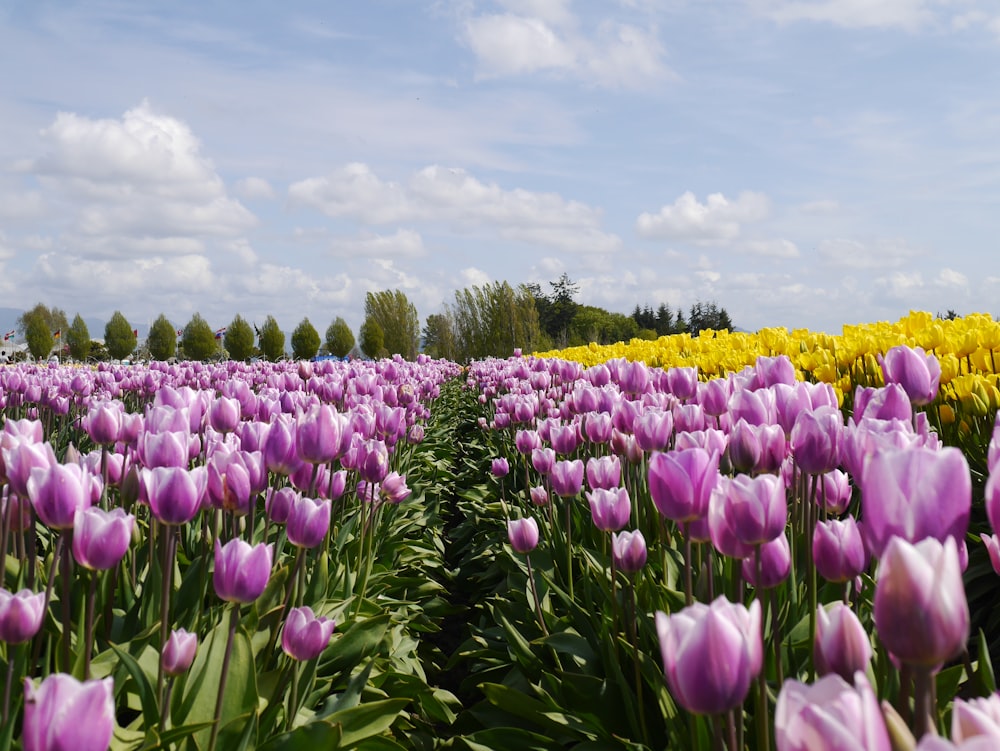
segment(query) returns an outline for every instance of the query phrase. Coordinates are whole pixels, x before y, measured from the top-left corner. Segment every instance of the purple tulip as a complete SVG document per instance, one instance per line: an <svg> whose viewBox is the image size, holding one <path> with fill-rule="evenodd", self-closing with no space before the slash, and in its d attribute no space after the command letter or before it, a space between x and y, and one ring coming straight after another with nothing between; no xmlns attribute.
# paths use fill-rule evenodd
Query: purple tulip
<svg viewBox="0 0 1000 751"><path fill-rule="evenodd" d="M287 520L294 501L297 496L295 489L289 486L285 486L277 490L269 488L265 498L265 511L272 522L279 524L285 524Z"/></svg>
<svg viewBox="0 0 1000 751"><path fill-rule="evenodd" d="M848 474L838 469L834 469L824 474L820 477L821 484L818 488L818 497L814 500L830 514L837 515L841 514L847 509L852 497L852 489Z"/></svg>
<svg viewBox="0 0 1000 751"><path fill-rule="evenodd" d="M729 400L729 410L734 424L742 418L751 425L776 424L777 418L774 392L766 389L755 391L744 389L735 390Z"/></svg>
<svg viewBox="0 0 1000 751"><path fill-rule="evenodd" d="M667 683L672 695L682 707L697 714L717 715L739 707L745 699L751 684L761 670L763 657L760 602L754 599L749 609L720 597L708 605L696 603L670 616L657 610L655 621Z"/></svg>
<svg viewBox="0 0 1000 751"><path fill-rule="evenodd" d="M583 432L588 441L595 444L604 444L610 441L613 428L613 423L610 414L601 412L591 412L585 416L583 424Z"/></svg>
<svg viewBox="0 0 1000 751"><path fill-rule="evenodd" d="M773 357L758 356L754 365L755 381L758 387L766 388L779 384L795 385L796 381L794 365L786 354Z"/></svg>
<svg viewBox="0 0 1000 751"><path fill-rule="evenodd" d="M28 442L24 440L19 440L4 446L1 452L7 478L11 491L19 497L25 498L29 496L28 485L32 470L37 468L47 470L59 464L49 442Z"/></svg>
<svg viewBox="0 0 1000 751"><path fill-rule="evenodd" d="M970 616L963 583L956 541L950 536L943 543L933 538L924 539L914 545L899 537L892 537L884 550L878 570L874 600L874 619L880 637L892 654L905 663L917 666L933 667L949 659L962 650L968 637Z"/></svg>
<svg viewBox="0 0 1000 751"><path fill-rule="evenodd" d="M611 489L619 486L621 479L621 465L618 456L609 455L605 456L588 458L585 467L585 473L588 485L592 490L598 488Z"/></svg>
<svg viewBox="0 0 1000 751"><path fill-rule="evenodd" d="M628 491L624 488L605 489L599 488L585 494L590 506L594 526L603 531L617 531L627 525L631 514L631 502Z"/></svg>
<svg viewBox="0 0 1000 751"><path fill-rule="evenodd" d="M645 410L636 420L633 426L633 431L637 445L643 452L661 451L667 448L673 429L673 415L670 411L650 410Z"/></svg>
<svg viewBox="0 0 1000 751"><path fill-rule="evenodd" d="M892 751L892 746L879 703L864 674L853 675L853 686L837 674L826 675L810 686L794 680L786 680L778 697L775 713L775 736L777 751L840 751L844 749L863 749L867 751Z"/></svg>
<svg viewBox="0 0 1000 751"><path fill-rule="evenodd" d="M755 469L761 460L762 449L760 437L755 426L751 425L741 417L733 426L729 433L728 440L728 455L731 466L738 472L749 472Z"/></svg>
<svg viewBox="0 0 1000 751"><path fill-rule="evenodd" d="M532 503L536 506L543 507L549 505L549 499L548 490L543 486L533 486L529 492L529 496Z"/></svg>
<svg viewBox="0 0 1000 751"><path fill-rule="evenodd" d="M163 649L161 660L164 673L169 676L177 676L187 671L193 663L197 649L197 634L188 632L184 629L177 629L172 631Z"/></svg>
<svg viewBox="0 0 1000 751"><path fill-rule="evenodd" d="M286 476L290 474L299 466L300 462L296 448L295 426L292 418L283 414L275 418L270 427L262 449L264 461L269 471Z"/></svg>
<svg viewBox="0 0 1000 751"><path fill-rule="evenodd" d="M533 517L527 517L519 519L513 519L508 521L508 536L510 544L515 551L522 554L530 553L538 545L539 533L537 523Z"/></svg>
<svg viewBox="0 0 1000 751"><path fill-rule="evenodd" d="M394 504L399 504L411 494L411 489L407 486L405 477L396 472L389 472L381 483L380 492L387 502Z"/></svg>
<svg viewBox="0 0 1000 751"><path fill-rule="evenodd" d="M616 568L626 573L635 573L642 569L647 560L647 546L643 535L640 530L628 531L623 531L612 534L612 555Z"/></svg>
<svg viewBox="0 0 1000 751"><path fill-rule="evenodd" d="M233 432L240 423L241 415L241 406L238 399L219 396L210 405L208 411L208 420L212 428L220 433L225 434Z"/></svg>
<svg viewBox="0 0 1000 751"><path fill-rule="evenodd" d="M107 751L115 728L114 683L112 678L80 682L68 674L57 673L48 676L36 689L30 680L25 680L24 720L22 734L24 751Z"/></svg>
<svg viewBox="0 0 1000 751"><path fill-rule="evenodd" d="M916 542L928 536L940 541L949 536L963 541L968 528L971 506L971 483L969 467L960 449L950 447L938 450L915 448L898 451L885 451L873 455L867 464L862 481L862 504L865 534L869 549L876 556L881 556L891 537L897 535L911 542Z"/></svg>
<svg viewBox="0 0 1000 751"><path fill-rule="evenodd" d="M503 457L497 457L492 459L491 464L491 473L494 477L501 478L505 477L510 471L508 460Z"/></svg>
<svg viewBox="0 0 1000 751"><path fill-rule="evenodd" d="M386 476L389 470L389 459L388 448L383 441L375 439L363 442L359 454L359 462L358 471L362 478L369 483L380 483Z"/></svg>
<svg viewBox="0 0 1000 751"><path fill-rule="evenodd" d="M707 516L711 494L719 479L719 456L699 447L654 454L650 457L648 475L650 495L659 513L665 517L679 523L689 522Z"/></svg>
<svg viewBox="0 0 1000 751"><path fill-rule="evenodd" d="M34 593L27 589L12 593L0 587L0 640L8 644L20 644L33 638L40 629L44 618L45 598L45 593Z"/></svg>
<svg viewBox="0 0 1000 751"><path fill-rule="evenodd" d="M517 451L523 455L531 455L534 450L542 448L542 440L537 431L529 430L518 430L515 435L515 446Z"/></svg>
<svg viewBox="0 0 1000 751"><path fill-rule="evenodd" d="M840 411L832 407L821 407L814 410L804 411L799 414L790 436L790 448L801 471L811 474L820 474L830 471L840 464L840 438L843 427L843 418Z"/></svg>
<svg viewBox="0 0 1000 751"><path fill-rule="evenodd" d="M689 404L675 405L672 411L674 422L674 433L699 431L704 430L706 426L706 415L703 408L694 402Z"/></svg>
<svg viewBox="0 0 1000 751"><path fill-rule="evenodd" d="M721 494L722 503L718 505L714 499L710 501L710 522L714 506L718 506L725 517L727 525L738 540L745 545L756 546L777 538L784 530L787 519L787 504L784 485L776 475L761 475L754 477L738 475L717 487Z"/></svg>
<svg viewBox="0 0 1000 751"><path fill-rule="evenodd" d="M305 661L318 658L329 644L337 623L333 619L315 616L311 608L304 606L290 610L284 624L281 640L283 651L294 660Z"/></svg>
<svg viewBox="0 0 1000 751"><path fill-rule="evenodd" d="M987 550L994 572L1000 575L1000 538L996 534L988 535L984 534L979 535Z"/></svg>
<svg viewBox="0 0 1000 751"><path fill-rule="evenodd" d="M249 470L240 452L228 454L223 451L217 451L209 459L205 466L208 472L208 496L214 507L242 515L248 514L252 489Z"/></svg>
<svg viewBox="0 0 1000 751"><path fill-rule="evenodd" d="M860 528L853 517L849 516L842 520L832 519L818 522L814 529L812 543L812 554L817 573L829 582L844 582L852 580L868 568L869 556L863 542Z"/></svg>
<svg viewBox="0 0 1000 751"><path fill-rule="evenodd" d="M213 582L216 593L223 600L236 603L246 603L253 602L263 593L270 577L272 563L273 545L263 543L253 546L238 538L234 538L223 547L217 538L215 544L215 568L213 574Z"/></svg>
<svg viewBox="0 0 1000 751"><path fill-rule="evenodd" d="M696 396L698 388L698 367L674 367L666 370L666 379L668 391L679 400L686 401Z"/></svg>
<svg viewBox="0 0 1000 751"><path fill-rule="evenodd" d="M838 600L827 608L821 605L817 608L816 637L813 647L814 661L818 675L838 674L846 681L858 671L865 672L873 654L870 639L862 624L850 607Z"/></svg>
<svg viewBox="0 0 1000 751"><path fill-rule="evenodd" d="M857 423L865 417L884 420L895 419L912 423L913 415L912 403L903 387L895 383L890 383L882 388L866 388L858 385L855 390L853 409L853 422Z"/></svg>
<svg viewBox="0 0 1000 751"><path fill-rule="evenodd" d="M878 358L882 369L885 382L900 384L913 404L920 405L928 404L934 400L938 391L941 373L940 365L935 355L928 355L921 347L913 348L901 345L892 348L883 356Z"/></svg>
<svg viewBox="0 0 1000 751"><path fill-rule="evenodd" d="M110 401L91 403L88 413L83 420L83 427L95 444L112 445L120 439L122 428L122 419L124 408L122 402Z"/></svg>
<svg viewBox="0 0 1000 751"><path fill-rule="evenodd" d="M165 432L144 432L139 442L139 455L144 466L148 468L169 467L186 468L189 463L189 442L191 437L189 433L181 432L163 431Z"/></svg>
<svg viewBox="0 0 1000 751"><path fill-rule="evenodd" d="M964 744L973 739L981 739L992 743L995 749L1000 741L1000 694L995 693L989 696L967 699L955 698L952 711L952 739L955 743Z"/></svg>
<svg viewBox="0 0 1000 751"><path fill-rule="evenodd" d="M716 378L699 384L698 391L698 401L707 415L717 417L727 412L730 393L729 383L726 379Z"/></svg>
<svg viewBox="0 0 1000 751"><path fill-rule="evenodd" d="M38 518L45 524L54 529L69 529L73 527L75 512L90 505L95 485L99 496L101 481L78 464L57 464L47 469L33 467L27 486L27 491Z"/></svg>
<svg viewBox="0 0 1000 751"><path fill-rule="evenodd" d="M576 450L580 443L580 439L577 426L573 424L565 425L553 425L549 431L549 440L556 454L564 456L572 454Z"/></svg>
<svg viewBox="0 0 1000 751"><path fill-rule="evenodd" d="M314 548L322 542L329 530L331 514L331 501L296 496L292 502L286 522L286 532L289 542L300 548Z"/></svg>
<svg viewBox="0 0 1000 751"><path fill-rule="evenodd" d="M295 428L295 440L298 453L301 459L312 464L326 464L339 455L342 438L346 428L346 417L340 414L330 405L317 405L298 417Z"/></svg>
<svg viewBox="0 0 1000 751"><path fill-rule="evenodd" d="M122 508L114 508L110 511L106 511L99 507L90 507L85 509L78 509L75 514L72 542L73 555L78 564L90 570L107 570L117 565L123 558L129 546L135 523L134 515L126 514Z"/></svg>
<svg viewBox="0 0 1000 751"><path fill-rule="evenodd" d="M207 492L208 478L208 469L202 465L192 470L176 467L160 467L142 470L142 481L152 514L161 523L171 525L185 524L193 519L200 509Z"/></svg>
<svg viewBox="0 0 1000 751"><path fill-rule="evenodd" d="M567 498L576 496L581 490L583 486L584 465L581 460L562 460L554 462L549 478L552 490L558 496Z"/></svg>
<svg viewBox="0 0 1000 751"><path fill-rule="evenodd" d="M756 588L763 589L771 589L786 580L790 572L791 564L791 556L789 543L786 536L783 532L776 538L760 546L760 564L761 572L759 582L757 575L755 554L743 559L741 569L744 580Z"/></svg>

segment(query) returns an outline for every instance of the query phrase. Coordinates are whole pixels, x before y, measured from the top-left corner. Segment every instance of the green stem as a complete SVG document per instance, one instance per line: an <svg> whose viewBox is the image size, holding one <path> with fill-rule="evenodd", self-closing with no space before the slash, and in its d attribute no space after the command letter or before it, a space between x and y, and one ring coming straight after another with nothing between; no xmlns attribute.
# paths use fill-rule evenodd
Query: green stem
<svg viewBox="0 0 1000 751"><path fill-rule="evenodd" d="M221 672L217 699L214 714L214 721L209 742L208 751L214 751L221 723L221 716L225 690L235 634L239 618L240 603L233 603L230 612L230 624Z"/></svg>
<svg viewBox="0 0 1000 751"><path fill-rule="evenodd" d="M530 561L530 554L526 554L527 575L532 593L537 618L542 631L545 636L549 635L546 624L543 617L539 599L535 582Z"/></svg>
<svg viewBox="0 0 1000 751"><path fill-rule="evenodd" d="M87 571L89 581L88 594L85 606L85 624L84 649L84 680L90 680L90 668L93 640L95 603L97 592L98 573L95 571Z"/></svg>
<svg viewBox="0 0 1000 751"><path fill-rule="evenodd" d="M298 693L299 665L298 661L293 659L292 662L292 677L289 698L289 706L286 721L286 731L292 731L293 723L298 711Z"/></svg>
<svg viewBox="0 0 1000 751"><path fill-rule="evenodd" d="M160 640L161 654L167 643L170 620L170 604L173 579L172 574L174 557L175 531L171 526L156 524L162 527L161 535L162 541L162 571L160 615ZM161 659L158 663L157 684L157 696L163 698L163 691L164 677Z"/></svg>

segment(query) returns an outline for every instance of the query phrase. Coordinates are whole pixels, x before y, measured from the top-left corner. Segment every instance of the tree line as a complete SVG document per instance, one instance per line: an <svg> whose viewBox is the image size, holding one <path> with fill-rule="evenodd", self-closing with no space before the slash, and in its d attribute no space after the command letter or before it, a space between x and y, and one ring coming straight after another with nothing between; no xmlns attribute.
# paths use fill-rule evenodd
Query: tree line
<svg viewBox="0 0 1000 751"><path fill-rule="evenodd" d="M687 314L662 302L657 308L637 305L630 316L577 302L578 286L565 274L548 284L549 292L536 283L514 286L503 280L455 291L453 300L443 306L441 312L428 315L422 330L417 309L400 289L366 293L365 317L356 337L343 317L336 317L327 327L324 338L306 316L290 335L291 354L294 359L311 359L319 354L341 357L360 355L376 358L397 354L412 361L419 353L459 361L508 355L516 349L528 352L596 343L607 344L639 338L653 339L668 334L733 328L728 312L713 302L692 304ZM31 355L39 360L61 350L77 361L138 358L207 360L227 358L246 361L256 356L273 362L286 356L286 337L275 318L269 314L260 327L237 314L227 326L214 330L198 312L180 328L161 313L151 325L145 342L139 343L137 332L122 313L116 310L105 325L103 342L93 340L84 319L77 313L70 323L64 310L39 303L18 318L17 327Z"/></svg>

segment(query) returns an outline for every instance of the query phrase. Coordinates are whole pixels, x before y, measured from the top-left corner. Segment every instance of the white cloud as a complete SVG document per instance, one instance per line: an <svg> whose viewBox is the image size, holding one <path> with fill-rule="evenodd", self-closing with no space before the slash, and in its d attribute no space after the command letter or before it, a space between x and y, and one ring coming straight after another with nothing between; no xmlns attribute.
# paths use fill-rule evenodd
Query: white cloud
<svg viewBox="0 0 1000 751"><path fill-rule="evenodd" d="M336 239L332 245L333 255L337 257L383 257L387 256L418 257L425 255L425 249L421 235L416 231L402 228L390 235L382 235L365 231L354 237Z"/></svg>
<svg viewBox="0 0 1000 751"><path fill-rule="evenodd" d="M828 23L847 28L886 28L897 27L912 31L930 23L936 19L938 9L949 4L949 0L749 0L750 5L757 11L780 23L787 23L804 21Z"/></svg>
<svg viewBox="0 0 1000 751"><path fill-rule="evenodd" d="M72 295L85 297L97 288L114 300L133 300L137 289L145 296L181 290L189 294L206 294L212 291L215 284L210 262L204 256L192 255L107 260L86 258L69 254L47 253L39 257L33 267L33 277L47 289L64 291Z"/></svg>
<svg viewBox="0 0 1000 751"><path fill-rule="evenodd" d="M0 219L11 220L30 220L44 216L45 204L41 194L37 191L4 191L0 196Z"/></svg>
<svg viewBox="0 0 1000 751"><path fill-rule="evenodd" d="M799 257L800 253L796 244L786 239L774 239L770 240L758 240L747 242L744 247L747 252L756 255L778 258L794 258Z"/></svg>
<svg viewBox="0 0 1000 751"><path fill-rule="evenodd" d="M275 197L275 191L269 182L263 178L251 176L238 181L235 187L237 193L247 199L270 199Z"/></svg>
<svg viewBox="0 0 1000 751"><path fill-rule="evenodd" d="M840 211L840 205L838 201L830 199L821 199L803 204L799 207L800 211L807 214L822 215L834 214Z"/></svg>
<svg viewBox="0 0 1000 751"><path fill-rule="evenodd" d="M935 284L942 287L961 288L967 288L969 285L969 278L964 274L951 268L945 268L940 270L935 281Z"/></svg>
<svg viewBox="0 0 1000 751"><path fill-rule="evenodd" d="M863 242L851 239L840 238L821 242L818 249L820 257L827 263L834 267L857 270L898 267L923 254L920 250L913 248L904 241L896 239L881 239L869 242Z"/></svg>
<svg viewBox="0 0 1000 751"><path fill-rule="evenodd" d="M481 269L470 267L464 269L459 272L460 283L466 288L473 286L483 287L487 285L491 284L495 281L491 275Z"/></svg>
<svg viewBox="0 0 1000 751"><path fill-rule="evenodd" d="M673 204L665 205L656 213L643 213L638 217L636 225L638 233L644 237L674 239L707 244L727 243L740 236L742 224L760 221L768 215L770 202L763 193L743 191L736 200L730 200L720 193L711 193L703 204L689 190L675 200Z"/></svg>
<svg viewBox="0 0 1000 751"><path fill-rule="evenodd" d="M576 56L573 50L541 19L506 14L481 16L467 20L464 31L466 40L477 56L484 77L526 74L546 69L570 69L576 62Z"/></svg>
<svg viewBox="0 0 1000 751"><path fill-rule="evenodd" d="M899 301L908 300L912 301L915 295L923 289L924 285L922 274L916 271L910 272L897 271L885 277L881 277L875 280L875 286L883 292L888 298Z"/></svg>
<svg viewBox="0 0 1000 751"><path fill-rule="evenodd" d="M570 76L608 88L639 88L653 81L675 77L663 62L664 52L655 27L647 28L606 17L586 26L570 9L568 2L547 2L536 0L503 0L502 4L508 12L473 15L466 18L462 30L463 39L476 56L479 76L485 78L525 75L545 71Z"/></svg>
<svg viewBox="0 0 1000 751"><path fill-rule="evenodd" d="M600 229L600 211L579 202L565 199L558 194L531 191L519 188L508 190L493 182L483 182L462 169L430 165L413 174L405 185L380 179L366 164L355 163L335 170L326 176L310 178L290 185L289 195L293 202L315 208L332 217L344 217L368 224L387 224L405 221L445 222L462 231L497 230L504 237L524 242L583 252L599 252L617 249L620 239Z"/></svg>
<svg viewBox="0 0 1000 751"><path fill-rule="evenodd" d="M200 144L186 124L174 118L154 112L146 101L125 113L121 119L92 119L68 112L59 113L52 125L42 132L48 153L26 165L47 189L67 201L71 208L66 219L71 232L100 240L97 244L107 252L118 253L117 246L136 248L136 239L162 240L172 238L237 235L252 227L257 219L241 204L227 195L224 184L209 160L200 154ZM176 252L190 252L190 245L180 242Z"/></svg>

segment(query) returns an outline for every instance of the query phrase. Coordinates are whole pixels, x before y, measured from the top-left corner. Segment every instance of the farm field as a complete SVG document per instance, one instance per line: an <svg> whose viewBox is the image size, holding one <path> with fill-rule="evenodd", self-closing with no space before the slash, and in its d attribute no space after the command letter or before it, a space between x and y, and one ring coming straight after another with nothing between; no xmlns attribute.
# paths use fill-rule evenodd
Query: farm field
<svg viewBox="0 0 1000 751"><path fill-rule="evenodd" d="M0 594L1 749L294 749L306 747L383 749L984 748L1000 741L1000 707L991 660L1000 645L995 603L1000 565L1000 434L995 427L1000 326L986 315L945 321L914 312L898 322L848 327L838 336L799 331L725 332L457 363L433 359L306 363L71 367L23 365L0 368L3 589Z"/></svg>

